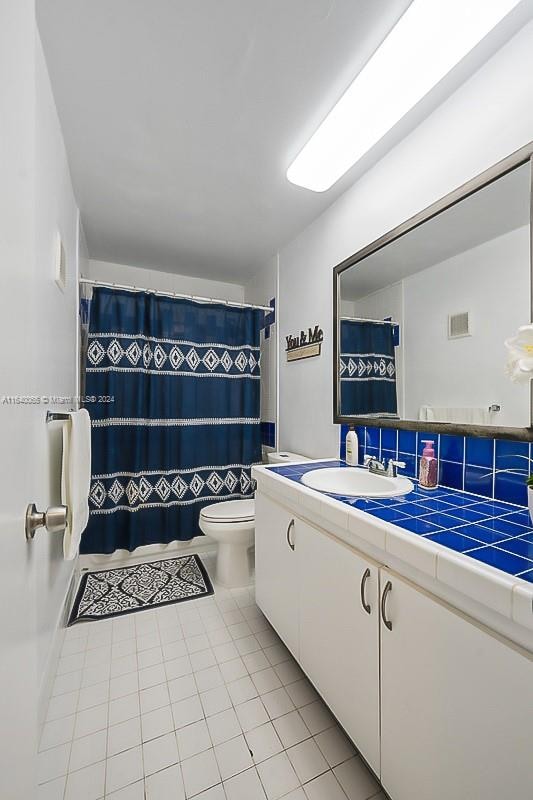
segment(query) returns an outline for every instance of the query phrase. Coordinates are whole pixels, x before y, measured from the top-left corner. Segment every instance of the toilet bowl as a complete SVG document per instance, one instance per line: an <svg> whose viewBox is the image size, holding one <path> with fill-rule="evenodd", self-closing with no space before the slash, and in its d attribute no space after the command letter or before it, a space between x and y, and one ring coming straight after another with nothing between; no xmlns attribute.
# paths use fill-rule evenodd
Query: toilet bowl
<svg viewBox="0 0 533 800"><path fill-rule="evenodd" d="M255 504L253 499L225 501L205 506L200 513L199 525L202 532L216 541L218 545L215 582L227 588L236 588L249 585L251 581L251 571L248 551L254 542L255 520ZM292 453L277 453L269 453L269 462L274 464L309 460L302 456Z"/></svg>

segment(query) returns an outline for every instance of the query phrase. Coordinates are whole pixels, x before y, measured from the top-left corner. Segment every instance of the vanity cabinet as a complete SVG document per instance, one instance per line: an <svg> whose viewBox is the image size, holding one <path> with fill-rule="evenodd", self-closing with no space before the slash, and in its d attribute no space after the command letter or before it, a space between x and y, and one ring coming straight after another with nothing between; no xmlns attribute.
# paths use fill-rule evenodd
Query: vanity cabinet
<svg viewBox="0 0 533 800"><path fill-rule="evenodd" d="M393 800L428 798L432 800L499 800L503 798L524 798L533 796L533 759L531 747L533 732L533 674L531 661L520 651L422 590L383 568L381 574L382 593L388 587L383 612L391 627L390 631L381 621L381 782Z"/></svg>
<svg viewBox="0 0 533 800"><path fill-rule="evenodd" d="M303 523L295 518L293 514L280 505L257 492L255 500L256 525L255 530L256 590L256 601L283 641L295 658L299 659L299 611L298 556L296 545L300 527Z"/></svg>
<svg viewBox="0 0 533 800"><path fill-rule="evenodd" d="M300 661L302 668L328 704L334 714L375 772L379 773L379 626L377 621L379 614L379 569L377 564L358 555L354 550L311 526L302 523L297 543L297 549L300 562Z"/></svg>
<svg viewBox="0 0 533 800"><path fill-rule="evenodd" d="M531 745L533 734L533 660L521 649L323 530L304 522L287 509L259 492L256 497L256 595L258 604L394 800L495 800L532 797L533 779Z"/></svg>

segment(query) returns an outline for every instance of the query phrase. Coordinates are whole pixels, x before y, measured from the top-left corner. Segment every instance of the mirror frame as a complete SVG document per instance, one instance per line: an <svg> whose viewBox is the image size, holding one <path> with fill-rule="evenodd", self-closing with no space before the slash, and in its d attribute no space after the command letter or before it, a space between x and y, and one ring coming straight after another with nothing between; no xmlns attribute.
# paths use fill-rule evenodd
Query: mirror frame
<svg viewBox="0 0 533 800"><path fill-rule="evenodd" d="M346 416L340 414L340 380L338 366L339 361L340 319L339 309L340 299L340 277L343 272L377 251L448 209L517 168L529 163L530 169L530 273L531 277L530 322L533 322L533 141L523 147L405 221L334 267L333 278L333 424L346 424L379 428L390 428L417 431L429 430L439 433L454 435L464 435L525 441L533 441L533 379L530 383L530 426L524 428L496 426L480 426L469 424L443 423L361 416L356 415Z"/></svg>

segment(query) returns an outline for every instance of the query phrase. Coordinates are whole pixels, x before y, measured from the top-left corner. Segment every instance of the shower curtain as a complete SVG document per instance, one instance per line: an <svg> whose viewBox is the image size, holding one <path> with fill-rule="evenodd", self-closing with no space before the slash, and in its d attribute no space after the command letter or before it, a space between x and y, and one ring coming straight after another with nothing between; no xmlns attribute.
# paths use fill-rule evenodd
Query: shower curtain
<svg viewBox="0 0 533 800"><path fill-rule="evenodd" d="M150 294L95 287L91 303L86 364L86 404L92 419L92 470L89 523L82 540L80 553L111 553L118 549L132 550L142 545L190 539L200 533L198 522L200 509L211 502L252 496L250 465L261 462L259 336L263 316L262 311L160 297Z"/></svg>
<svg viewBox="0 0 533 800"><path fill-rule="evenodd" d="M393 324L344 319L340 323L340 363L341 415L358 415L382 417L397 417L396 367L395 362Z"/></svg>

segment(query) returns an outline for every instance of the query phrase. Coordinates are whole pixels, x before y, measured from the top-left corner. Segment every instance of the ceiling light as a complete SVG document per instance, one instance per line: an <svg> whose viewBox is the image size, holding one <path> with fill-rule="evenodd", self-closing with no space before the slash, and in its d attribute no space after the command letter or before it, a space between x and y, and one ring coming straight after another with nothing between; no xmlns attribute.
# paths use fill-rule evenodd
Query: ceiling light
<svg viewBox="0 0 533 800"><path fill-rule="evenodd" d="M287 170L287 177L290 182L317 192L326 191L439 82L492 30L519 4L520 0L414 0L409 7Z"/></svg>

